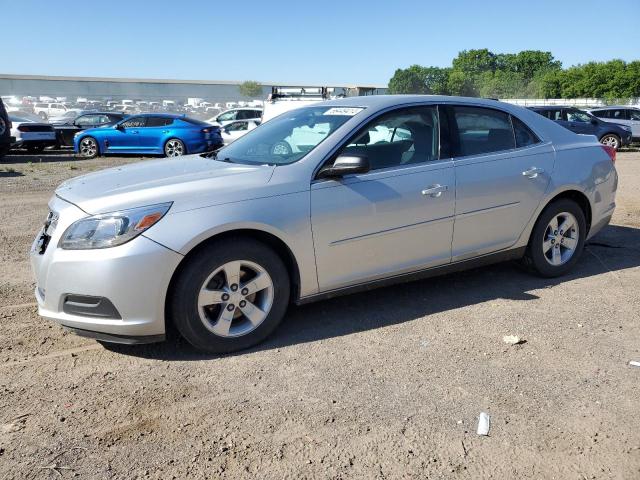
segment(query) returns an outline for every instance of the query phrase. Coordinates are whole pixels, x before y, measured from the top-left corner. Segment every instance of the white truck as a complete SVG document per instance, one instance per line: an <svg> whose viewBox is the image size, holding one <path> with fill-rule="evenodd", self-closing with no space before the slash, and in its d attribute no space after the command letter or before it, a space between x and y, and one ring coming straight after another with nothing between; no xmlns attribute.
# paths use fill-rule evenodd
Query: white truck
<svg viewBox="0 0 640 480"><path fill-rule="evenodd" d="M327 87L272 87L272 92L264 103L262 118L263 123L285 112L295 109L318 103L329 99L329 92Z"/></svg>

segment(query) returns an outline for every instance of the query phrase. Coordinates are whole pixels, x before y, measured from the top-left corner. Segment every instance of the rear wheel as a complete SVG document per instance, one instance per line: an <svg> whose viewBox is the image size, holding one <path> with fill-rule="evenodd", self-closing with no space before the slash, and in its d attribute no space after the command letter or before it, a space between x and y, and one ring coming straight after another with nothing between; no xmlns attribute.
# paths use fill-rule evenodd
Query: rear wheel
<svg viewBox="0 0 640 480"><path fill-rule="evenodd" d="M526 264L543 277L555 277L563 275L572 269L582 253L586 236L586 222L584 213L577 203L569 199L559 199L546 207L538 219L535 225L531 235L525 259Z"/></svg>
<svg viewBox="0 0 640 480"><path fill-rule="evenodd" d="M287 309L290 291L290 281L286 267L278 255L266 245L251 239L237 238L212 243L190 258L180 272L170 294L170 311L174 324L182 336L198 349L216 353L227 353L251 347L266 338L280 323Z"/></svg>
<svg viewBox="0 0 640 480"><path fill-rule="evenodd" d="M79 151L80 155L84 158L89 159L96 157L99 153L98 145L96 139L92 137L85 137L80 140L79 145Z"/></svg>
<svg viewBox="0 0 640 480"><path fill-rule="evenodd" d="M617 135L613 134L606 134L600 139L600 143L612 147L617 150L620 146L621 145L621 141L619 137Z"/></svg>
<svg viewBox="0 0 640 480"><path fill-rule="evenodd" d="M168 140L165 144L164 149L165 156L170 157L180 156L186 154L186 148L183 142L178 139L173 138Z"/></svg>

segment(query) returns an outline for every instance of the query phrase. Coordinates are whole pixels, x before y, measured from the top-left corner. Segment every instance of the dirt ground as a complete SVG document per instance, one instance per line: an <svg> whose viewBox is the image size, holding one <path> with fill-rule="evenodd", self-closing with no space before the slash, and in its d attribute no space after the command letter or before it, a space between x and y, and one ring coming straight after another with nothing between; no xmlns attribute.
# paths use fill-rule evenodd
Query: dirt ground
<svg viewBox="0 0 640 480"><path fill-rule="evenodd" d="M41 157L9 156L0 168L0 478L178 479L257 478L473 478L640 479L640 368L628 365L640 357L640 153L620 153L617 164L620 175L618 206L613 224L589 243L574 273L557 281L532 277L510 263L293 308L270 340L254 349L222 358L200 354L179 340L143 347L109 347L69 334L37 315L27 251L47 212L47 201L56 185L66 178L109 166L138 160L118 158L79 161L64 153L50 153ZM490 436L475 435L480 411L491 414ZM505 345L503 335L520 335L527 343L515 346Z"/></svg>

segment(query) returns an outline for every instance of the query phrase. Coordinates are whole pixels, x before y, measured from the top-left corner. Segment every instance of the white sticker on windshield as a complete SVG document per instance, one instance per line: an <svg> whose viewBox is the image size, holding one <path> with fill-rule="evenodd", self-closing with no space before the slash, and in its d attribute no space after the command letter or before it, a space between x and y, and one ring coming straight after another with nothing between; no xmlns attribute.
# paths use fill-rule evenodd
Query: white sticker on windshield
<svg viewBox="0 0 640 480"><path fill-rule="evenodd" d="M353 116L363 110L363 108L353 107L334 107L325 112L324 115L332 115L349 116Z"/></svg>

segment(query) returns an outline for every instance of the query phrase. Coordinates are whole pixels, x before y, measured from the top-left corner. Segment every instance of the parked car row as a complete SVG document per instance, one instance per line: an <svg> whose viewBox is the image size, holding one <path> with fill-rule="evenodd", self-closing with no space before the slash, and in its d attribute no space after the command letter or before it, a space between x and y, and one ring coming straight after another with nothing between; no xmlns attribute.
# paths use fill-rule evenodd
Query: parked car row
<svg viewBox="0 0 640 480"><path fill-rule="evenodd" d="M533 111L549 119L578 134L595 135L602 144L610 146L617 150L620 147L630 144L632 140L632 126L615 123L599 118L588 112L583 111L573 107L549 106L543 106L541 107L528 107Z"/></svg>

